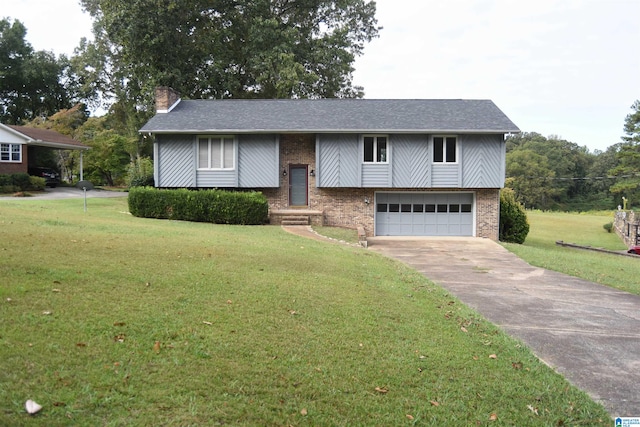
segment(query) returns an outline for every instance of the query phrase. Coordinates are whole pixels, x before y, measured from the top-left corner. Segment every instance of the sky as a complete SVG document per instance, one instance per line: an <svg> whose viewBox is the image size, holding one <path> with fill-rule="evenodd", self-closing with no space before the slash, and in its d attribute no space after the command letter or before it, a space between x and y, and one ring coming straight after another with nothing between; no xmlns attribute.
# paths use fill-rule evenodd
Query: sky
<svg viewBox="0 0 640 427"><path fill-rule="evenodd" d="M364 87L366 99L490 99L524 132L537 132L546 137L555 136L594 150L602 150L621 141L625 117L632 112L631 106L640 96L640 28L636 20L640 13L640 0L377 0L377 20L382 29L378 38L366 45L363 55L355 62L354 83ZM27 28L26 40L37 50L45 50L70 56L82 37L91 38L91 19L80 7L78 0L11 0L2 5L0 16L20 20Z"/></svg>

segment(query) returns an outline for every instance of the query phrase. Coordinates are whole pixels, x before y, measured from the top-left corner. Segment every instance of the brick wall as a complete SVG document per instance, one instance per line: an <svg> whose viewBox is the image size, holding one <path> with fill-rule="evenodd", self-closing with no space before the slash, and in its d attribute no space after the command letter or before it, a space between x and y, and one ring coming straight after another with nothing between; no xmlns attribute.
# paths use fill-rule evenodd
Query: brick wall
<svg viewBox="0 0 640 427"><path fill-rule="evenodd" d="M0 174L28 173L28 151L26 145L22 145L22 163L6 162L0 162Z"/></svg>
<svg viewBox="0 0 640 427"><path fill-rule="evenodd" d="M389 191L389 188L316 188L315 176L309 176L309 198L308 209L323 212L323 221L325 225L355 228L359 225L363 227L367 236L374 236L374 199L376 191ZM269 200L271 210L289 209L289 165L308 165L308 171L316 170L315 159L315 135L295 135L280 135L280 188L262 190ZM499 189L478 189L476 193L476 235L498 241L499 232ZM470 191L461 189L437 189L440 192ZM392 189L398 192L415 192L421 189ZM283 176L282 170L287 170L287 176Z"/></svg>

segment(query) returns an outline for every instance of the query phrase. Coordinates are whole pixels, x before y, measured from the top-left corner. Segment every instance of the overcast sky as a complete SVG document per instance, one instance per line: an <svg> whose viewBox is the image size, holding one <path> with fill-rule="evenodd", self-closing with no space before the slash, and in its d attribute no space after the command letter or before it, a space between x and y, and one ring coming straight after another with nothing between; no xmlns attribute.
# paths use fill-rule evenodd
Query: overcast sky
<svg viewBox="0 0 640 427"><path fill-rule="evenodd" d="M444 98L491 99L522 131L539 133L545 136L555 135L593 150L603 150L620 141L625 117L634 101L640 98L640 35L640 0L377 0L377 17L381 26L380 37L366 46L364 54L355 64L354 83L365 87L366 98ZM26 39L35 49L70 55L82 36L91 38L91 22L89 16L81 11L78 0L11 0L3 2L0 16L22 20L28 31Z"/></svg>

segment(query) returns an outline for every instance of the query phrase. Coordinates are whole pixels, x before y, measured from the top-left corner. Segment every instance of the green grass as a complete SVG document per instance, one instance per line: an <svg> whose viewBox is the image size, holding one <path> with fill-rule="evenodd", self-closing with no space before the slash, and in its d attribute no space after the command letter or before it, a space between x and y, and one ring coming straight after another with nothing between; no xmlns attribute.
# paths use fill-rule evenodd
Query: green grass
<svg viewBox="0 0 640 427"><path fill-rule="evenodd" d="M593 212L584 214L529 211L527 213L531 229L524 245L504 244L506 248L533 265L561 272L640 295L640 259L558 246L555 242L561 241L618 251L626 251L627 247L615 233L607 233L603 228L604 224L613 220L613 214Z"/></svg>
<svg viewBox="0 0 640 427"><path fill-rule="evenodd" d="M358 237L357 230L353 229L346 228L340 227L318 226L313 226L313 230L319 234L339 241L351 244L358 244Z"/></svg>
<svg viewBox="0 0 640 427"><path fill-rule="evenodd" d="M612 421L604 409L537 359L527 348L510 338L416 272L395 261L357 247L307 240L283 231L280 227L243 227L141 219L127 214L126 199L91 199L86 214L80 201L0 200L0 320L0 425L56 426L191 425L276 426L504 425L515 426L610 425ZM23 409L27 398L44 405L42 413L30 418Z"/></svg>

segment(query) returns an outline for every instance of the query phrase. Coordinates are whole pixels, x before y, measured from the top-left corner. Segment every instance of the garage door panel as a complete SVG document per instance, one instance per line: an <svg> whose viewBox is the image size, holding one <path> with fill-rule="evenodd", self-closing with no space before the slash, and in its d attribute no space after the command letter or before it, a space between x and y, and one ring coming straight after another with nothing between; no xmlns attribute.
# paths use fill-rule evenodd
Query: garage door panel
<svg viewBox="0 0 640 427"><path fill-rule="evenodd" d="M376 235L457 236L473 236L473 193L378 193L376 197Z"/></svg>

